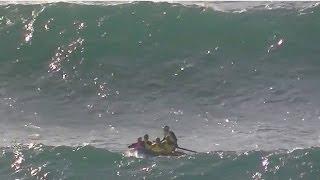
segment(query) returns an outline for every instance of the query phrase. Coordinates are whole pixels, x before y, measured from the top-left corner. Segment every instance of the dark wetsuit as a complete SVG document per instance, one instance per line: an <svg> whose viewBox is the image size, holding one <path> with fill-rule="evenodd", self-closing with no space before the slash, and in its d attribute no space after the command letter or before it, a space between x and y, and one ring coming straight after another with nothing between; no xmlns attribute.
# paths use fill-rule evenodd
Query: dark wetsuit
<svg viewBox="0 0 320 180"><path fill-rule="evenodd" d="M165 136L161 142L165 143L167 144L165 144L168 150L168 148L173 151L174 151L176 147L178 147L177 143L177 139L175 134L171 131L169 131L168 135Z"/></svg>

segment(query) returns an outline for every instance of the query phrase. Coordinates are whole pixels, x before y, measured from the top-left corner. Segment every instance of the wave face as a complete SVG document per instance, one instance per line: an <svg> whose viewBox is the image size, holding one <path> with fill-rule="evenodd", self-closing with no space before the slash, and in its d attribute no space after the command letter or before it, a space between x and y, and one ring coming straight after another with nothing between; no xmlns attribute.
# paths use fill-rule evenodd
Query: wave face
<svg viewBox="0 0 320 180"><path fill-rule="evenodd" d="M232 152L215 152L207 154L200 154L175 158L158 157L146 159L128 158L117 153L113 153L106 150L88 146L71 147L65 146L52 147L39 144L30 144L29 147L18 145L14 147L2 149L3 153L1 157L2 161L0 166L1 172L1 179L195 179L264 179L316 179L319 177L320 157L320 152L319 148L313 148L297 150L289 152L272 152L253 151L240 154Z"/></svg>
<svg viewBox="0 0 320 180"><path fill-rule="evenodd" d="M0 3L0 147L11 147L17 144L46 144L37 149L21 148L24 161L18 165L11 165L21 155L5 148L2 157L0 179L33 179L32 174L39 174L37 168L42 167L39 179L49 172L48 179L86 179L90 177L94 179L116 179L118 171L124 179L137 177L191 179L199 175L204 179L290 179L315 179L319 176L318 149L311 148L319 145L320 107L320 67L319 54L320 10L317 3L245 3L193 3L189 4L142 2L132 3L42 3L34 4L25 2L21 4ZM168 124L178 136L180 146L202 152L224 152L223 159L215 153L183 157L174 161L170 159L139 160L127 158L120 155L136 138L148 132L152 139L162 136L161 126ZM302 148L292 152L278 152L279 149L291 149ZM150 169L141 171L144 166Z"/></svg>

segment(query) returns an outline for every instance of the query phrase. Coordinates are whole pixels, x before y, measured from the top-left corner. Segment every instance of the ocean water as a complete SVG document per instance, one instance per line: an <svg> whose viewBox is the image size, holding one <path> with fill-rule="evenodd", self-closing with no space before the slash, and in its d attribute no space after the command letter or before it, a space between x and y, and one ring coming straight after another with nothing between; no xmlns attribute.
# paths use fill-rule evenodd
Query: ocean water
<svg viewBox="0 0 320 180"><path fill-rule="evenodd" d="M0 150L0 179L184 179L320 179L320 108L320 45L320 10L317 2L189 2L181 3L151 2L76 2L42 2L35 3L19 2L0 2ZM140 159L123 155L128 145L147 132L152 139L162 136L162 125L169 125L178 137L180 146L200 152L180 157L159 157Z"/></svg>

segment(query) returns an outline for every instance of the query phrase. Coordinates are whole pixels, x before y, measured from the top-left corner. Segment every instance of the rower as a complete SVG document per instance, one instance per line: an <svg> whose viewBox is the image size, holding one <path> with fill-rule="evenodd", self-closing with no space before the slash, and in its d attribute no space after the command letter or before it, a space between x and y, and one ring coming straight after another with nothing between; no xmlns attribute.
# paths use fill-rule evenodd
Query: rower
<svg viewBox="0 0 320 180"><path fill-rule="evenodd" d="M163 154L164 152L164 148L162 144L161 143L160 138L156 138L156 139L155 143L152 144L150 148L150 150L154 152L159 154Z"/></svg>
<svg viewBox="0 0 320 180"><path fill-rule="evenodd" d="M173 131L170 131L170 130L169 126L164 126L163 129L164 133L164 137L161 142L162 142L162 144L166 147L164 148L168 151L176 151L174 150L178 147L177 143L177 139Z"/></svg>
<svg viewBox="0 0 320 180"><path fill-rule="evenodd" d="M144 146L148 151L151 147L152 143L153 142L149 141L149 136L150 135L146 134L144 136Z"/></svg>
<svg viewBox="0 0 320 180"><path fill-rule="evenodd" d="M132 144L128 146L128 148L139 149L144 149L145 148L144 143L142 140L142 137L139 137L137 140L137 142Z"/></svg>

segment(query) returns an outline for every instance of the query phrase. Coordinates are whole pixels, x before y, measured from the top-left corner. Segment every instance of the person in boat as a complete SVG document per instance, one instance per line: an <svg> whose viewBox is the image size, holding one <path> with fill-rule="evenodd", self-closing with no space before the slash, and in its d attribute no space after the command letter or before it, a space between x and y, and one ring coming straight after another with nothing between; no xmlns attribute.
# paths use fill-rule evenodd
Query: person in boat
<svg viewBox="0 0 320 180"><path fill-rule="evenodd" d="M142 141L142 137L139 137L137 140L137 142L130 145L129 144L128 148L138 149L137 150L145 149L144 141Z"/></svg>
<svg viewBox="0 0 320 180"><path fill-rule="evenodd" d="M166 152L166 151L163 145L160 140L160 138L156 138L156 139L155 143L152 144L150 148L150 152L151 151L157 154L165 154Z"/></svg>
<svg viewBox="0 0 320 180"><path fill-rule="evenodd" d="M148 150L150 150L152 145L152 143L153 142L149 141L149 136L150 135L146 134L144 136L144 147Z"/></svg>
<svg viewBox="0 0 320 180"><path fill-rule="evenodd" d="M169 126L164 126L163 129L164 133L164 137L161 142L166 150L166 151L171 152L175 151L178 146L177 141L176 135L175 135L173 131L171 131Z"/></svg>

